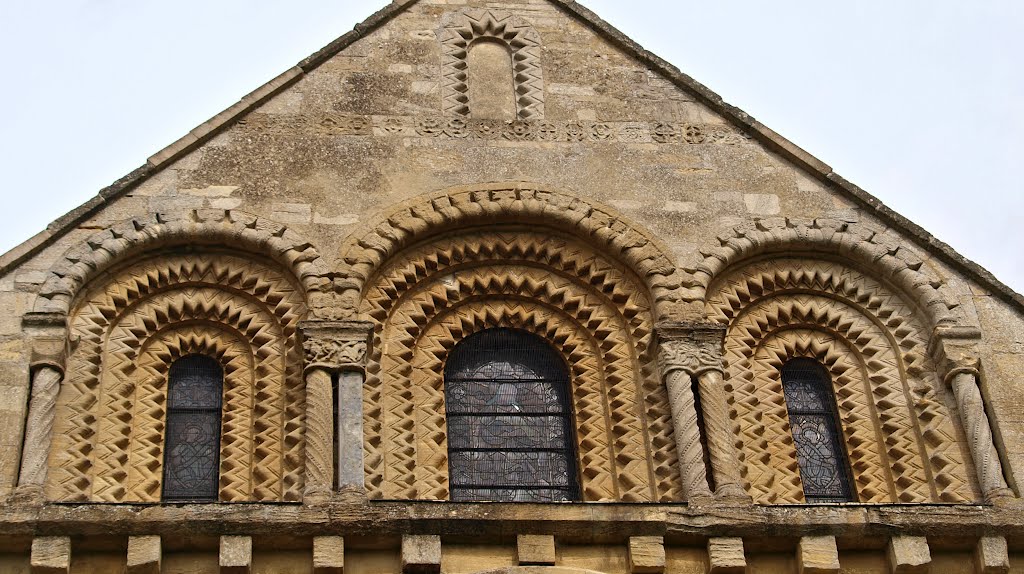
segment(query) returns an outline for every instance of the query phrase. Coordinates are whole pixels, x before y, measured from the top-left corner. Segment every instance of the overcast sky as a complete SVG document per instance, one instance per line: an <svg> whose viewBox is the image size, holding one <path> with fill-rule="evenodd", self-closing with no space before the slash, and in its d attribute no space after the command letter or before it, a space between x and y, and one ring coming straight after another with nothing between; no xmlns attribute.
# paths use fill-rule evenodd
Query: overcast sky
<svg viewBox="0 0 1024 574"><path fill-rule="evenodd" d="M584 4L643 45L830 165L838 172L988 269L1019 292L1024 291L1024 143L1024 3L1017 0L857 0L844 2L815 0L583 0ZM0 252L7 251L142 163L146 158L346 31L384 4L384 0L178 0L171 2L128 0L64 0L57 2L2 0L0 7L0 62L3 72L0 130Z"/></svg>

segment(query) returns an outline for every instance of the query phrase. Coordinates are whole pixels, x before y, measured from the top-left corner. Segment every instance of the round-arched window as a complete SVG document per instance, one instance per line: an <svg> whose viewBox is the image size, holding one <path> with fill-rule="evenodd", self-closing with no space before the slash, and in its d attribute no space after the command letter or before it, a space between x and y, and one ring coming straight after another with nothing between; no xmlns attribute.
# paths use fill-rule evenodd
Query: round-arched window
<svg viewBox="0 0 1024 574"><path fill-rule="evenodd" d="M553 502L580 500L568 370L562 356L543 339L529 333L511 329L497 328L483 331L466 338L453 349L446 363L444 374L451 499L455 501Z"/></svg>
<svg viewBox="0 0 1024 574"><path fill-rule="evenodd" d="M163 497L164 501L217 501L218 497L223 369L215 359L201 355L189 355L179 359L172 364L169 371L164 460Z"/></svg>
<svg viewBox="0 0 1024 574"><path fill-rule="evenodd" d="M850 469L839 428L838 416L830 374L818 361L806 358L796 358L787 362L782 369L783 390L798 460L805 498L806 502L847 502L855 500L851 487Z"/></svg>

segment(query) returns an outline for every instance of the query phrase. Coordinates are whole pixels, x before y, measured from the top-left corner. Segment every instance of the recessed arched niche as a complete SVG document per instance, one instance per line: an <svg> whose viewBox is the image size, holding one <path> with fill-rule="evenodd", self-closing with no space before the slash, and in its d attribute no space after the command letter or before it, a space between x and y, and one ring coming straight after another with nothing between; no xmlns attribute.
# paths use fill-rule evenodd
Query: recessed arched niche
<svg viewBox="0 0 1024 574"><path fill-rule="evenodd" d="M471 113L474 118L487 119L514 120L517 114L512 54L506 43L492 39L481 37L470 46L467 57L469 100Z"/></svg>

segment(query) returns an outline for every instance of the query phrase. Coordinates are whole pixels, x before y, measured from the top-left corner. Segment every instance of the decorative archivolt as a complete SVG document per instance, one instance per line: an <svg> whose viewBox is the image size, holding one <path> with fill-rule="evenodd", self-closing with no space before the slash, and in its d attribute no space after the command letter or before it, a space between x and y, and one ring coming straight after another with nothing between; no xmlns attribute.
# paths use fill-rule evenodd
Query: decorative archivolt
<svg viewBox="0 0 1024 574"><path fill-rule="evenodd" d="M359 310L376 322L364 393L366 484L370 498L409 499L444 499L448 497L448 468L442 371L446 356L459 341L477 331L498 326L522 329L545 338L560 350L570 369L584 501L641 501L680 500L681 494L667 395L659 380L651 351L652 309L641 279L577 239L556 232L507 226L464 230L462 234L428 241L402 251L375 273Z"/></svg>
<svg viewBox="0 0 1024 574"><path fill-rule="evenodd" d="M728 325L724 355L727 386L747 491L758 503L803 502L796 450L792 442L780 375L781 366L794 357L808 357L817 360L830 371L859 501L880 503L969 502L979 500L963 436L949 416L951 401L937 377L925 343L928 331L915 315L915 310L884 284L842 263L797 257L781 257L734 268L715 280L708 292L707 311L710 319Z"/></svg>
<svg viewBox="0 0 1024 574"><path fill-rule="evenodd" d="M190 354L203 354L220 361L224 372L224 404L221 435L220 500L228 502L257 501L296 501L301 498L304 437L304 390L301 372L303 356L296 325L306 312L302 285L273 262L253 257L210 251L200 255L169 252L111 268L102 281L96 281L78 297L67 324L73 347L58 403L58 415L50 456L49 497L59 501L126 502L158 502L161 492L168 367L177 359Z"/></svg>
<svg viewBox="0 0 1024 574"><path fill-rule="evenodd" d="M910 306L931 328L940 325L971 325L971 320L962 310L955 294L951 293L944 280L936 274L915 249L893 232L868 222L852 223L826 218L811 219L771 218L742 224L719 236L714 245L700 250L701 260L685 277L686 301L701 301L714 295L710 284L723 273L744 261L775 254L810 253L834 254L872 270L880 280L894 286L907 297Z"/></svg>
<svg viewBox="0 0 1024 574"><path fill-rule="evenodd" d="M159 213L123 221L93 235L66 253L52 268L37 297L33 312L68 314L75 297L86 284L114 264L139 256L150 250L185 245L229 245L266 255L297 277L307 300L314 306L325 306L330 284L326 265L312 244L287 227L262 217L240 211L206 209L191 211L180 215Z"/></svg>
<svg viewBox="0 0 1024 574"><path fill-rule="evenodd" d="M468 55L471 44L482 39L500 42L508 47L511 54L517 113L519 119L544 119L544 84L541 63L541 48L540 36L530 24L518 16L495 10L467 10L457 16L457 21L441 30L439 36L444 54L443 69L443 108L445 113L466 117L470 117L470 108L468 78Z"/></svg>
<svg viewBox="0 0 1024 574"><path fill-rule="evenodd" d="M636 273L644 293L649 293L653 301L652 311L656 320L663 320L685 313L680 296L680 276L662 244L612 209L568 194L538 188L532 184L495 184L489 187L449 190L404 202L367 228L352 235L341 249L342 268L334 282L340 290L341 303L354 315L361 300L365 297L376 274L401 251L414 243L461 228L495 225L510 221L561 229L600 249L607 258Z"/></svg>

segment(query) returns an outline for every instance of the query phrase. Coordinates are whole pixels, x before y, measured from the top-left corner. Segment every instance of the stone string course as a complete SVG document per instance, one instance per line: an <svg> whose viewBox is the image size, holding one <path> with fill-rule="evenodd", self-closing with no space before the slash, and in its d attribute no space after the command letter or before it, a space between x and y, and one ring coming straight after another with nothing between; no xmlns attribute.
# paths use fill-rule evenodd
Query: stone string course
<svg viewBox="0 0 1024 574"><path fill-rule="evenodd" d="M584 142L682 144L687 145L741 145L750 143L750 137L725 124L695 124L666 121L644 122L555 121L543 120L493 120L458 117L364 116L333 113L318 115L274 115L262 113L253 113L238 122L244 132L280 136L294 135L404 137L411 137L492 141L528 141L562 143L575 143Z"/></svg>

